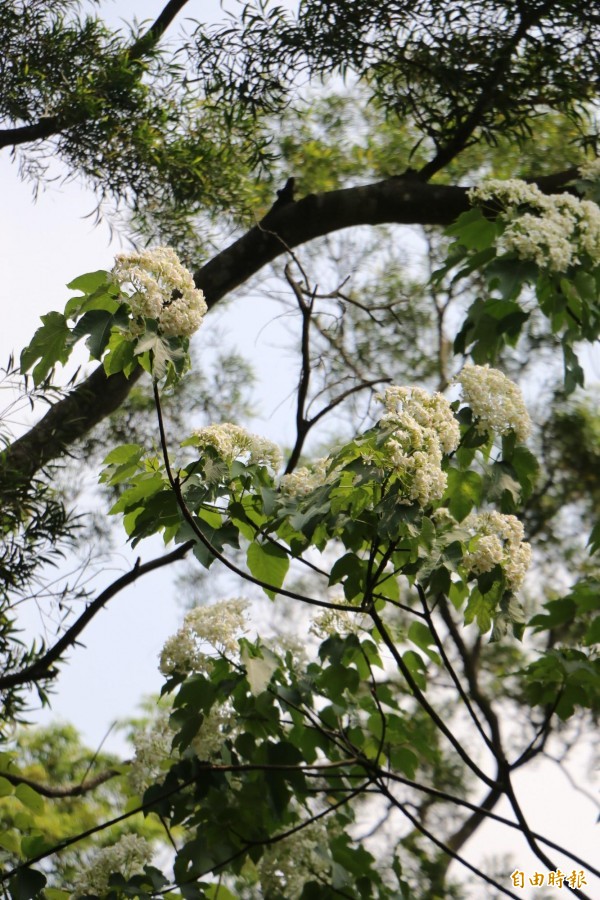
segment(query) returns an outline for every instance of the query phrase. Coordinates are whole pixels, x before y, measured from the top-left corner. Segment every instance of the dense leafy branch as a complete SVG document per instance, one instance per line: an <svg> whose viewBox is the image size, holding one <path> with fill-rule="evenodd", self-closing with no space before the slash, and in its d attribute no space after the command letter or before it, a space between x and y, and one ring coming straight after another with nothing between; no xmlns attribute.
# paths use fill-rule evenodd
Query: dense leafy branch
<svg viewBox="0 0 600 900"><path fill-rule="evenodd" d="M43 140L67 130L74 124L81 125L94 116L97 112L82 105L81 109L75 108L62 115L48 115L33 123L16 127L0 129L0 148ZM151 53L165 33L171 23L189 0L169 0L153 24L128 48L122 52L124 62L132 63Z"/></svg>

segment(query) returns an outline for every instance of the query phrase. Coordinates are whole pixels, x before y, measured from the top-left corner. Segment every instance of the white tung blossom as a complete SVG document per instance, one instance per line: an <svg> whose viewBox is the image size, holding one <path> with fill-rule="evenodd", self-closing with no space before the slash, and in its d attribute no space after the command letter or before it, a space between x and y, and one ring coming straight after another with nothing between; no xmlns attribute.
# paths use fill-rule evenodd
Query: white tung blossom
<svg viewBox="0 0 600 900"><path fill-rule="evenodd" d="M470 545L470 550L463 556L463 564L467 570L477 575L491 571L496 565L500 565L504 572L509 589L515 591L520 587L530 565L532 553L530 545L523 541L524 530L522 524L515 516L502 514L495 511L490 511L467 517L464 525L473 535Z"/></svg>
<svg viewBox="0 0 600 900"><path fill-rule="evenodd" d="M86 895L95 895L101 897L107 893L109 888L108 883L111 873L120 873L126 879L143 871L144 865L150 862L152 855L151 847L147 841L139 835L129 834L121 837L118 842L111 846L98 850L90 864L81 872L75 882L73 892L71 896L75 899Z"/></svg>
<svg viewBox="0 0 600 900"><path fill-rule="evenodd" d="M280 448L270 440L251 433L242 427L231 423L223 423L206 426L194 431L197 447L213 447L218 453L221 458L230 464L237 459L252 464L267 465L274 473L281 467L282 455Z"/></svg>
<svg viewBox="0 0 600 900"><path fill-rule="evenodd" d="M203 292L195 287L192 273L181 264L175 251L169 248L158 247L143 251L117 254L115 264L112 270L112 277L124 294L134 316L130 328L131 334L138 335L144 331L143 318L156 319L160 333L166 336L189 337L198 329L207 310Z"/></svg>
<svg viewBox="0 0 600 900"><path fill-rule="evenodd" d="M219 655L237 656L239 651L238 638L246 632L246 620L245 613L248 603L242 597L216 603L209 606L200 606L186 614L183 625L178 632L167 640L160 655L159 669L165 676L177 673L186 674L205 671L211 667L215 653Z"/></svg>
<svg viewBox="0 0 600 900"><path fill-rule="evenodd" d="M588 161L580 166L578 170L581 178L590 181L596 181L600 180L600 157L595 158L595 159Z"/></svg>
<svg viewBox="0 0 600 900"><path fill-rule="evenodd" d="M232 707L228 704L212 707L211 712L206 715L198 732L190 745L200 760L210 760L219 755L225 740L232 735L237 721Z"/></svg>
<svg viewBox="0 0 600 900"><path fill-rule="evenodd" d="M455 380L461 384L464 401L471 409L477 421L476 428L481 432L490 430L499 435L505 435L513 431L519 441L524 441L530 433L531 423L520 388L497 369L479 365L466 364Z"/></svg>
<svg viewBox="0 0 600 900"><path fill-rule="evenodd" d="M129 780L134 791L139 794L143 794L149 786L162 779L164 773L163 764L168 761L173 761L176 752L171 749L174 732L169 723L170 710L160 709L158 715L147 728L136 733L133 738L135 754L130 766L128 774Z"/></svg>
<svg viewBox="0 0 600 900"><path fill-rule="evenodd" d="M385 445L390 465L404 478L407 495L406 504L416 500L422 508L441 498L446 488L447 478L441 467L444 453L450 453L457 448L460 436L459 427L448 401L439 393L431 394L424 389L391 386L378 398L384 403L385 411L380 421L383 427L393 429Z"/></svg>
<svg viewBox="0 0 600 900"><path fill-rule="evenodd" d="M589 200L582 200L568 193L545 195L536 186L516 179L506 180L491 179L468 192L472 204L493 200L504 206L503 218L506 225L497 248L502 252L515 252L519 258L533 260L539 267L561 272L580 262L583 255L587 255L594 261L600 260L600 209L597 204ZM579 170L598 176L597 160Z"/></svg>
<svg viewBox="0 0 600 900"><path fill-rule="evenodd" d="M362 623L365 617L358 609L356 613L352 613L346 610L325 609L315 616L309 629L310 633L314 634L319 639L323 640L334 635L344 634L345 635L358 633L361 629ZM344 597L337 597L332 601L341 603L345 602Z"/></svg>
<svg viewBox="0 0 600 900"><path fill-rule="evenodd" d="M284 896L290 900L296 900L301 896L306 881L328 879L331 868L331 862L328 852L327 832L321 822L315 822L274 845L267 846L258 864L258 868L263 896Z"/></svg>
<svg viewBox="0 0 600 900"><path fill-rule="evenodd" d="M300 467L288 474L282 476L279 482L280 489L286 496L293 497L303 497L322 485L327 481L327 470L330 463L330 458L322 458L317 460L308 467Z"/></svg>

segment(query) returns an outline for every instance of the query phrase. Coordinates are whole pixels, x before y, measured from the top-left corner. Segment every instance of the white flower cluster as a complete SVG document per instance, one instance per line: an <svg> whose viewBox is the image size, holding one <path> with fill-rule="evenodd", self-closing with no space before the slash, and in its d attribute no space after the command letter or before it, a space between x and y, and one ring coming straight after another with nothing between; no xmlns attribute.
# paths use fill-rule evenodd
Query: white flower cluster
<svg viewBox="0 0 600 900"><path fill-rule="evenodd" d="M492 179L468 192L472 204L494 199L505 207L504 217L507 224L499 244L499 250L507 252L514 251L520 258L532 260L541 268L548 268L554 271L565 271L569 266L578 264L583 254L595 261L600 260L600 207L592 201L579 199L571 194L544 194L534 185L515 179L504 181ZM535 212L520 212L518 207L528 206Z"/></svg>
<svg viewBox="0 0 600 900"><path fill-rule="evenodd" d="M222 459L229 463L239 458L249 464L267 465L274 473L278 470L282 461L282 454L280 448L274 443L269 440L246 431L243 427L230 423L223 423L206 426L194 431L196 442L199 447L213 447Z"/></svg>
<svg viewBox="0 0 600 900"><path fill-rule="evenodd" d="M284 896L290 900L296 900L301 896L305 882L329 877L331 862L327 854L327 834L320 822L315 822L274 845L268 845L258 864L262 892L264 897Z"/></svg>
<svg viewBox="0 0 600 900"><path fill-rule="evenodd" d="M581 165L578 170L580 177L585 180L594 181L600 180L600 156Z"/></svg>
<svg viewBox="0 0 600 900"><path fill-rule="evenodd" d="M157 320L159 331L166 336L189 337L198 329L207 310L203 292L195 287L193 276L181 263L172 248L158 247L150 250L118 254L111 274L113 279L124 293L135 319L130 328L131 334L138 335L143 331L143 319L148 318Z"/></svg>
<svg viewBox="0 0 600 900"><path fill-rule="evenodd" d="M326 482L327 478L327 469L330 463L329 458L322 458L317 460L308 467L300 467L291 473L282 476L279 483L280 488L283 493L290 497L301 497L305 496Z"/></svg>
<svg viewBox="0 0 600 900"><path fill-rule="evenodd" d="M165 675L177 673L185 674L205 671L209 667L214 656L202 649L208 645L219 655L235 655L239 652L238 637L246 631L246 620L245 613L248 603L245 599L237 598L210 605L197 607L185 615L183 626L166 641L160 656L159 670Z"/></svg>
<svg viewBox="0 0 600 900"><path fill-rule="evenodd" d="M466 364L454 380L461 384L464 401L471 409L477 421L476 428L481 432L490 430L499 435L505 435L513 431L520 442L524 441L531 431L531 420L527 411L520 388L498 370L491 367Z"/></svg>
<svg viewBox="0 0 600 900"><path fill-rule="evenodd" d="M72 898L76 898L88 895L104 896L108 891L108 883L111 873L121 873L126 879L143 871L144 865L150 862L152 855L151 847L147 841L139 835L129 834L121 837L118 842L111 846L103 848L96 852L94 859L79 875L75 883Z"/></svg>
<svg viewBox="0 0 600 900"><path fill-rule="evenodd" d="M320 639L324 640L330 636L340 634L345 635L357 633L360 629L363 617L357 609L357 615L345 610L324 609L321 613L317 614L313 620L309 630L313 634ZM344 598L337 598L339 602L345 602Z"/></svg>
<svg viewBox="0 0 600 900"><path fill-rule="evenodd" d="M212 708L209 714L205 716L201 727L190 745L200 760L206 761L218 756L226 738L231 736L237 721L232 708L227 704Z"/></svg>
<svg viewBox="0 0 600 900"><path fill-rule="evenodd" d="M464 525L474 535L470 543L471 550L464 555L463 564L467 570L477 575L491 571L496 565L500 565L504 572L509 589L515 591L520 587L530 565L532 553L530 544L523 542L524 531L522 524L515 516L502 514L494 511L490 511L468 517Z"/></svg>
<svg viewBox="0 0 600 900"><path fill-rule="evenodd" d="M173 759L172 743L174 732L169 725L169 710L161 709L156 718L148 728L135 734L133 741L135 752L128 774L130 783L134 791L139 794L143 794L148 787L160 780L164 773L162 765L165 761Z"/></svg>
<svg viewBox="0 0 600 900"><path fill-rule="evenodd" d="M381 425L395 429L385 444L390 464L406 480L407 502L417 501L422 508L441 498L446 488L447 478L441 467L443 454L454 451L458 447L460 436L459 427L448 401L439 393L431 394L424 389L391 386L378 398L385 404L385 411L381 419Z"/></svg>

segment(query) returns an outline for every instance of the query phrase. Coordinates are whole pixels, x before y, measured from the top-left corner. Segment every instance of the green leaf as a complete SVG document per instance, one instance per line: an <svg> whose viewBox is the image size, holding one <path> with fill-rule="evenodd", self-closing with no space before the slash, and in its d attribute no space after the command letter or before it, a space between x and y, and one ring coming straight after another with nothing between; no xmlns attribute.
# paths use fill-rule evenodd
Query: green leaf
<svg viewBox="0 0 600 900"><path fill-rule="evenodd" d="M588 542L589 551L592 555L596 553L600 548L600 519L592 529Z"/></svg>
<svg viewBox="0 0 600 900"><path fill-rule="evenodd" d="M463 471L452 468L448 470L448 484L445 496L450 513L460 522L469 514L473 507L481 503L483 492L483 481L479 474L471 470Z"/></svg>
<svg viewBox="0 0 600 900"><path fill-rule="evenodd" d="M80 275L66 285L69 290L80 291L85 295L89 295L101 287L107 285L110 277L110 273L104 270L97 270L97 271Z"/></svg>
<svg viewBox="0 0 600 900"><path fill-rule="evenodd" d="M277 588L281 587L289 567L289 558L286 552L277 545L267 542L263 544L255 542L249 545L247 553L247 563L251 574L262 582ZM265 593L273 600L276 592L265 587Z"/></svg>
<svg viewBox="0 0 600 900"><path fill-rule="evenodd" d="M30 786L26 784L19 784L14 791L16 797L28 808L37 813L43 813L45 804L42 797Z"/></svg>
<svg viewBox="0 0 600 900"><path fill-rule="evenodd" d="M0 797L12 795L14 791L14 787L12 783L7 779L1 776L0 777Z"/></svg>
<svg viewBox="0 0 600 900"><path fill-rule="evenodd" d="M161 380L167 373L170 366L178 370L185 359L185 351L179 346L174 346L166 339L155 333L148 332L137 341L134 355L139 356L147 352L151 353L152 365L152 375L154 379Z"/></svg>
<svg viewBox="0 0 600 900"><path fill-rule="evenodd" d="M23 835L21 843L22 854L27 858L33 858L49 849L51 849L54 845L53 841L45 837L41 834L35 834L31 835Z"/></svg>
<svg viewBox="0 0 600 900"><path fill-rule="evenodd" d="M579 362L577 355L566 339L563 342L564 372L564 382L565 392L568 396L578 387L583 387L585 380L584 372Z"/></svg>
<svg viewBox="0 0 600 900"><path fill-rule="evenodd" d="M514 450L511 456L510 462L517 476L521 489L520 497L521 501L527 500L530 496L539 474L539 464L535 456L526 447L519 445Z"/></svg>
<svg viewBox="0 0 600 900"><path fill-rule="evenodd" d="M212 884L205 890L204 895L208 900L238 900L238 895L233 893L220 882L217 884Z"/></svg>
<svg viewBox="0 0 600 900"><path fill-rule="evenodd" d="M591 646L600 643L600 616L596 616L587 629L584 639L584 646Z"/></svg>
<svg viewBox="0 0 600 900"><path fill-rule="evenodd" d="M140 459L144 452L143 448L138 444L122 444L115 448L107 454L103 461L103 465L117 464L121 464Z"/></svg>
<svg viewBox="0 0 600 900"><path fill-rule="evenodd" d="M456 237L458 243L470 250L482 251L492 245L501 229L498 223L485 217L481 209L476 207L460 215L454 224L446 229L446 234Z"/></svg>
<svg viewBox="0 0 600 900"><path fill-rule="evenodd" d="M102 310L92 310L85 313L75 326L72 332L73 336L78 339L86 334L89 335L86 345L90 352L91 357L95 359L100 359L109 342L111 331L115 321L115 317L113 312Z"/></svg>
<svg viewBox="0 0 600 900"><path fill-rule="evenodd" d="M32 900L40 895L47 881L46 877L39 871L29 868L20 869L9 881L9 890L12 900Z"/></svg>
<svg viewBox="0 0 600 900"><path fill-rule="evenodd" d="M64 364L68 361L74 341L71 331L63 314L56 312L51 312L41 317L43 325L35 333L30 343L21 353L20 362L21 371L26 374L39 359L33 370L33 379L36 386L42 383L56 363Z"/></svg>
<svg viewBox="0 0 600 900"><path fill-rule="evenodd" d="M353 553L349 552L340 557L334 564L331 570L329 580L330 585L343 582L345 597L350 600L362 594L364 581L363 574L364 565L362 560Z"/></svg>
<svg viewBox="0 0 600 900"><path fill-rule="evenodd" d="M70 897L72 897L72 893L68 891L63 890L56 888L45 888L44 892L44 896L45 900L69 900Z"/></svg>
<svg viewBox="0 0 600 900"><path fill-rule="evenodd" d="M436 651L431 649L431 645L435 645L435 640L429 628L421 622L415 621L410 625L407 635L409 640L411 641L422 650L433 660L438 663L442 662Z"/></svg>
<svg viewBox="0 0 600 900"><path fill-rule="evenodd" d="M133 370L137 367L138 361L135 355L133 342L120 332L115 331L111 333L107 346L109 351L104 358L103 363L104 369L107 375L111 375L123 371L126 376L130 375Z"/></svg>
<svg viewBox="0 0 600 900"><path fill-rule="evenodd" d="M21 839L19 834L15 829L0 831L0 846L9 852L20 856L20 847Z"/></svg>

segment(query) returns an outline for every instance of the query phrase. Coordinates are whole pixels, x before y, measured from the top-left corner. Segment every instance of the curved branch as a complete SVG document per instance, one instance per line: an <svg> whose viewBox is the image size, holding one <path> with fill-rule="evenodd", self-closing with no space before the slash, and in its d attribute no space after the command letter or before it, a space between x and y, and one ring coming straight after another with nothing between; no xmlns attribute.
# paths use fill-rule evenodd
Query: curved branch
<svg viewBox="0 0 600 900"><path fill-rule="evenodd" d="M380 790L393 806L400 810L416 829L447 856L465 867L475 875L505 895L515 900L519 900L518 895L502 885L463 857L448 844L441 840L432 832L425 827L408 809L407 805L399 801L384 784L378 784Z"/></svg>
<svg viewBox="0 0 600 900"><path fill-rule="evenodd" d="M90 779L79 784L54 787L36 781L21 775L16 775L6 771L1 771L1 777L7 780L14 786L24 784L32 788L39 794L51 799L57 799L70 798L84 795L100 786L115 777L121 774L117 769L107 769Z"/></svg>
<svg viewBox="0 0 600 900"><path fill-rule="evenodd" d="M417 701L438 729L446 738L467 767L484 783L491 789L498 787L498 782L489 777L472 759L447 725L443 718L431 705L417 684L385 626L381 618L375 609L370 609L369 613L384 643L390 652L400 671Z"/></svg>
<svg viewBox="0 0 600 900"><path fill-rule="evenodd" d="M49 671L52 665L59 659L66 649L72 646L90 621L106 604L110 599L130 584L134 583L139 577L163 567L184 557L194 544L194 541L188 541L170 553L143 564L137 562L133 568L115 581L90 603L82 614L49 651L32 664L19 671L0 677L0 689L12 688L17 685L33 682L41 678L54 677L55 672Z"/></svg>
<svg viewBox="0 0 600 900"><path fill-rule="evenodd" d="M337 190L314 195L273 208L262 221L199 269L194 276L197 287L203 290L209 309L269 263L292 248L338 230L361 225L406 224L447 226L470 207L466 187L426 184L411 176L401 176L368 185ZM140 374L139 370L128 380L121 374L107 377L101 366L64 399L56 403L41 421L0 455L0 466L27 479L49 462L61 455L66 447L85 435L93 426L117 409ZM562 189L578 173L575 167L535 181L542 191L550 192Z"/></svg>
<svg viewBox="0 0 600 900"><path fill-rule="evenodd" d="M159 14L156 19L146 32L135 42L128 52L128 58L132 60L140 58L153 47L158 43L170 25L182 9L187 4L188 0L168 0L165 6Z"/></svg>
<svg viewBox="0 0 600 900"><path fill-rule="evenodd" d="M142 374L141 368L135 371L129 380L121 373L107 377L101 365L65 397L52 405L43 418L21 437L14 441L0 456L0 466L3 476L10 475L22 482L27 482L48 463L63 454L66 448L82 437L93 427L113 412L123 403L132 387Z"/></svg>

